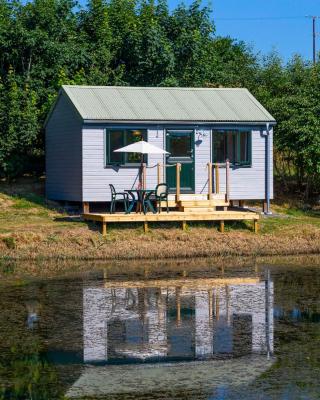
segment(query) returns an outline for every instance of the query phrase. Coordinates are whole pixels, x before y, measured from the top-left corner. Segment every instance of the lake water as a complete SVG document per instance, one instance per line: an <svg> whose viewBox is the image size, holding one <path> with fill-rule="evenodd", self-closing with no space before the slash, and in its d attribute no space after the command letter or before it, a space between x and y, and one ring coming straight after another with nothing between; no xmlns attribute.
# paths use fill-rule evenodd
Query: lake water
<svg viewBox="0 0 320 400"><path fill-rule="evenodd" d="M135 269L108 267L71 277L12 281L1 285L0 302L0 399L60 399L64 397L74 399L207 399L320 399L320 267L303 265L291 266L282 265L274 266L258 265L224 268L217 266L184 269L184 267L149 269L141 265Z"/></svg>

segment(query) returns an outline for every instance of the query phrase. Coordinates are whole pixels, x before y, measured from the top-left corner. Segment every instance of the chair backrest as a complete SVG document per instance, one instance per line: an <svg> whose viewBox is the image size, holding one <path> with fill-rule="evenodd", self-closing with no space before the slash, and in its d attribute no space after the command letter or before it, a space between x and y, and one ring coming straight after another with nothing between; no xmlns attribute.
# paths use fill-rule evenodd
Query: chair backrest
<svg viewBox="0 0 320 400"><path fill-rule="evenodd" d="M156 196L161 197L167 196L168 194L168 185L165 183L161 183L157 185L155 190Z"/></svg>
<svg viewBox="0 0 320 400"><path fill-rule="evenodd" d="M113 184L109 184L110 190L111 190L111 194L116 194L116 192L115 188Z"/></svg>

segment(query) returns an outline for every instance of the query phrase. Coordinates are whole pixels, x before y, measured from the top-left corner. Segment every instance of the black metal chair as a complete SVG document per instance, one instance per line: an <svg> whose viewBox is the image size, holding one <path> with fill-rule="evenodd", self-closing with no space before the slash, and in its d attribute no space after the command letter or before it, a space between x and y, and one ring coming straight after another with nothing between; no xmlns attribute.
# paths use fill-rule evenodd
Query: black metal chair
<svg viewBox="0 0 320 400"><path fill-rule="evenodd" d="M162 206L161 204L163 200L166 204L166 208L167 214L169 211L169 206L168 202L169 188L167 184L165 183L161 183L156 186L155 190L147 194L144 200L144 205L143 203L144 209L144 213L146 213L147 209L150 208L149 204L151 200L155 200L158 213L162 212L161 211Z"/></svg>
<svg viewBox="0 0 320 400"><path fill-rule="evenodd" d="M120 202L122 202L124 205L124 209L127 214L128 210L128 193L124 192L116 192L115 188L113 184L109 184L111 192L111 196L110 213L111 214L115 212L115 205L117 201Z"/></svg>
<svg viewBox="0 0 320 400"><path fill-rule="evenodd" d="M127 209L126 213L128 214L132 213L130 212L135 208L137 201L137 200L133 192L129 190L127 192L128 195L127 200Z"/></svg>

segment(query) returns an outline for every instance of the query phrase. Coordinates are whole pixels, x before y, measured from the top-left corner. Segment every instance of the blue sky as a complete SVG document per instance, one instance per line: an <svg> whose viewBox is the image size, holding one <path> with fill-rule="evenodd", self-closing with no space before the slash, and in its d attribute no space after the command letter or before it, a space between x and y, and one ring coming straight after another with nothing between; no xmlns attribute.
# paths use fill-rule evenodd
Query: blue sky
<svg viewBox="0 0 320 400"><path fill-rule="evenodd" d="M227 35L253 45L254 51L263 54L269 53L272 49L276 49L280 54L284 60L288 60L294 53L299 53L306 59L312 59L312 21L304 17L308 15L316 15L320 16L320 0L212 0L211 7L213 10L213 15L216 25L216 33L223 36ZM170 8L174 8L181 0L168 0ZM317 22L318 33L320 34L320 19ZM320 35L317 39L318 45L318 50L320 50ZM190 4L193 0L185 0L185 4ZM254 20L257 16L265 19ZM204 4L208 4L208 0L203 0Z"/></svg>

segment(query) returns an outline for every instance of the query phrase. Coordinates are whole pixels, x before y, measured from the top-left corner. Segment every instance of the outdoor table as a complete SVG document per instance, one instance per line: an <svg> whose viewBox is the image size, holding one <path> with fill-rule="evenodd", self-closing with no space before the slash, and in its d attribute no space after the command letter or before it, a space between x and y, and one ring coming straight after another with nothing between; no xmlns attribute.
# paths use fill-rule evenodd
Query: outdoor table
<svg viewBox="0 0 320 400"><path fill-rule="evenodd" d="M126 192L133 193L131 194L137 193L137 207L136 212L140 212L141 213L144 209L143 205L144 205L146 195L152 192L154 192L154 189L131 189L129 190L125 190ZM150 209L155 215L156 211L153 206L150 200L147 201L147 202ZM129 212L131 211L129 208Z"/></svg>

